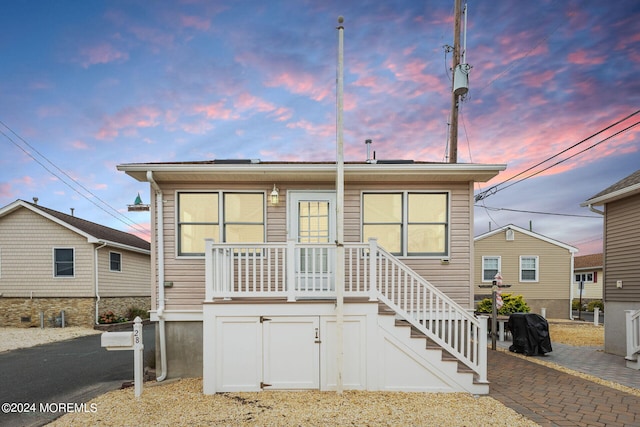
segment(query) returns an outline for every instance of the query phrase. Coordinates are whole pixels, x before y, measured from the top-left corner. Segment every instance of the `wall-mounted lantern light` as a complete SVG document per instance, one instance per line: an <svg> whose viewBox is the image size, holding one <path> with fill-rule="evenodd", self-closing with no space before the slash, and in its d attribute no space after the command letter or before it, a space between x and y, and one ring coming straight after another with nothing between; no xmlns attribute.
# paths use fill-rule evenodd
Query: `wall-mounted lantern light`
<svg viewBox="0 0 640 427"><path fill-rule="evenodd" d="M274 183L273 189L270 195L271 203L273 206L278 205L279 201L279 191L275 184Z"/></svg>

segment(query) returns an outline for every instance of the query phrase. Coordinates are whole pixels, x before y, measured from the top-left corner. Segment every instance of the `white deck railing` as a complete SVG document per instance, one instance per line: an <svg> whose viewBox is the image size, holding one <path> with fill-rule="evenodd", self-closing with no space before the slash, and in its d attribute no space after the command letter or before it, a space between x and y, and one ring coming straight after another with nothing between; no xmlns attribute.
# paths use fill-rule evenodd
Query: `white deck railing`
<svg viewBox="0 0 640 427"><path fill-rule="evenodd" d="M381 301L395 311L398 316L411 324L478 374L478 381L487 382L487 317L477 318L399 260L378 246L374 238L367 243L345 243L345 264L344 297L367 297L372 301ZM336 259L335 254L336 245L330 244L299 244L294 241L283 243L237 244L217 244L207 239L205 256L206 268L206 285L205 300L211 302L218 299L279 297L291 302L307 298L336 298L334 275Z"/></svg>
<svg viewBox="0 0 640 427"><path fill-rule="evenodd" d="M626 329L626 344L627 354L625 358L627 361L636 362L633 367L640 370L640 310L635 311L631 310L625 311ZM632 366L628 362L627 366Z"/></svg>

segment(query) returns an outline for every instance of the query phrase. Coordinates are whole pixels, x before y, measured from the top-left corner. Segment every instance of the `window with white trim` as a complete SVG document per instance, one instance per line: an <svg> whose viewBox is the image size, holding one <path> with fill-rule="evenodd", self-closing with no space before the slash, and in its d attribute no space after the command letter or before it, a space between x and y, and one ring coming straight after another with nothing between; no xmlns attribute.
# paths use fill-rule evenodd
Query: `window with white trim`
<svg viewBox="0 0 640 427"><path fill-rule="evenodd" d="M217 242L240 243L261 243L265 241L265 205L263 192L181 192L177 194L178 204L177 238L178 242L178 255L183 256L204 255L205 245L205 239L212 238Z"/></svg>
<svg viewBox="0 0 640 427"><path fill-rule="evenodd" d="M539 272L539 263L538 256L520 256L520 282L538 282Z"/></svg>
<svg viewBox="0 0 640 427"><path fill-rule="evenodd" d="M120 253L114 252L109 252L109 257L110 271L117 272L121 272L122 270L122 256Z"/></svg>
<svg viewBox="0 0 640 427"><path fill-rule="evenodd" d="M578 273L576 274L575 275L575 283L586 282L595 282L594 277L594 273Z"/></svg>
<svg viewBox="0 0 640 427"><path fill-rule="evenodd" d="M391 192L389 193L363 193L362 200L362 234L364 242L373 237L378 238L378 244L388 251L396 255L407 256L446 256L449 252L448 232L449 222L449 194L445 192L422 193L414 192Z"/></svg>
<svg viewBox="0 0 640 427"><path fill-rule="evenodd" d="M482 256L482 282L492 282L494 279L497 273L501 271L501 256Z"/></svg>
<svg viewBox="0 0 640 427"><path fill-rule="evenodd" d="M75 262L74 250L73 248L54 248L54 277L74 277L74 260Z"/></svg>

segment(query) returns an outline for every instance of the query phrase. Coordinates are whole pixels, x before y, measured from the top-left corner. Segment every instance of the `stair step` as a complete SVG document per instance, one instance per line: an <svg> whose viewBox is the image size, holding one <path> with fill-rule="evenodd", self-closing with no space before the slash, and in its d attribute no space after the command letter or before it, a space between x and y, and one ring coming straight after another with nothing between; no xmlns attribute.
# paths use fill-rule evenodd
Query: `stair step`
<svg viewBox="0 0 640 427"><path fill-rule="evenodd" d="M448 363L456 362L456 372L461 375L471 375L471 378L467 377L473 385L478 387L478 394L488 394L488 384L485 382L479 382L477 373L459 360L454 356L428 337L416 327L406 320L397 318L393 320L396 327L409 327L409 337L413 339L420 339L425 340L425 350L430 351L439 350L441 355L441 361L447 364L450 368L454 367ZM378 314L385 316L395 316L396 312L383 303L378 303ZM450 371L447 367L446 371Z"/></svg>

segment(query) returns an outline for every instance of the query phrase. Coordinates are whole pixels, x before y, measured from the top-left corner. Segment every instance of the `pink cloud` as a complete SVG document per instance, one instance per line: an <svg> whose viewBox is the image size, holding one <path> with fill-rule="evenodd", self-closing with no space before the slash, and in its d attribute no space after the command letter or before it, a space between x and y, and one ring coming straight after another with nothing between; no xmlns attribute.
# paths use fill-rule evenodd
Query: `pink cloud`
<svg viewBox="0 0 640 427"><path fill-rule="evenodd" d="M25 185L29 186L33 186L35 182L33 178L30 176L24 176L14 181L16 182Z"/></svg>
<svg viewBox="0 0 640 427"><path fill-rule="evenodd" d="M130 58L128 54L117 49L110 44L106 43L103 43L98 45L81 49L80 54L82 59L80 60L81 64L85 69L93 65L100 64L104 64L116 61L124 61Z"/></svg>
<svg viewBox="0 0 640 427"><path fill-rule="evenodd" d="M62 116L63 114L63 109L59 106L42 106L44 107L39 107L37 110L37 114L39 118L56 117Z"/></svg>
<svg viewBox="0 0 640 427"><path fill-rule="evenodd" d="M578 51L570 53L567 58L569 63L580 65L596 65L604 63L606 61L606 57L602 56L591 56L590 53L584 50L578 50Z"/></svg>
<svg viewBox="0 0 640 427"><path fill-rule="evenodd" d="M210 20L201 17L195 16L184 15L180 17L181 24L185 27L194 28L200 30L208 30L210 27Z"/></svg>
<svg viewBox="0 0 640 427"><path fill-rule="evenodd" d="M79 140L74 140L76 141L71 142L71 146L75 149L81 150L85 150L89 148L89 145L83 141Z"/></svg>
<svg viewBox="0 0 640 427"><path fill-rule="evenodd" d="M286 121L294 114L291 110L285 107L278 107L274 104L245 92L236 97L234 103L234 107L241 110L256 110L259 112L266 112L275 117L277 121Z"/></svg>
<svg viewBox="0 0 640 427"><path fill-rule="evenodd" d="M302 120L292 123L288 123L286 126L291 129L300 129L311 135L325 137L329 137L335 135L335 125L332 123L315 124L310 122L306 120Z"/></svg>
<svg viewBox="0 0 640 427"><path fill-rule="evenodd" d="M34 90L46 90L52 88L53 86L50 82L42 81L33 81L28 85L29 89Z"/></svg>
<svg viewBox="0 0 640 427"><path fill-rule="evenodd" d="M105 119L103 125L94 137L101 140L107 139L111 139L117 136L121 133L134 134L138 128L156 127L159 124L158 119L161 115L161 111L154 107L150 106L139 106L126 108L114 115Z"/></svg>
<svg viewBox="0 0 640 427"><path fill-rule="evenodd" d="M293 93L299 94L307 96L316 101L321 101L328 97L332 92L333 88L329 85L325 84L319 84L314 77L308 74L302 73L291 74L287 72L283 72L264 83L268 86L274 87L283 86Z"/></svg>
<svg viewBox="0 0 640 427"><path fill-rule="evenodd" d="M234 118L233 111L225 107L225 102L226 101L222 100L216 103L205 105L198 105L192 108L194 112L200 114L204 114L207 118L211 119L220 120L228 120Z"/></svg>
<svg viewBox="0 0 640 427"><path fill-rule="evenodd" d="M523 76L522 81L527 85L533 87L541 87L551 81L555 76L555 72L551 70L540 73L528 73Z"/></svg>
<svg viewBox="0 0 640 427"><path fill-rule="evenodd" d="M14 194L11 184L7 183L0 183L0 197L3 198L11 198L15 197Z"/></svg>
<svg viewBox="0 0 640 427"><path fill-rule="evenodd" d="M129 226L127 232L136 236L146 241L150 241L151 231L151 227L149 222L138 222L137 225L139 225L135 228Z"/></svg>

